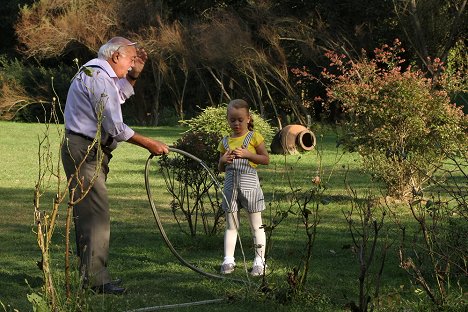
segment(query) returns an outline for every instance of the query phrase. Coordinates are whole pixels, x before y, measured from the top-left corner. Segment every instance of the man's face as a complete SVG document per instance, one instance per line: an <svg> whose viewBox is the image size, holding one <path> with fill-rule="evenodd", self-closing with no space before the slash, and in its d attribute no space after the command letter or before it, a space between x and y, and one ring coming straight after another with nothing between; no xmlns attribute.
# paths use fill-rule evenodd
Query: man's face
<svg viewBox="0 0 468 312"><path fill-rule="evenodd" d="M124 78L126 75L132 68L135 64L135 60L137 57L136 48L133 46L121 46L114 54L113 58L115 66L114 70L119 78Z"/></svg>

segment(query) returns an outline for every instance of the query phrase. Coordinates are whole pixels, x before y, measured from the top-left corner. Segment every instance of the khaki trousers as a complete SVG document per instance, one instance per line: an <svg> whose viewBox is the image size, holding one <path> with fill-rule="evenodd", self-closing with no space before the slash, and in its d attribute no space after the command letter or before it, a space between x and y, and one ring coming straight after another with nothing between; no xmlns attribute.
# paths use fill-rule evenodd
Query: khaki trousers
<svg viewBox="0 0 468 312"><path fill-rule="evenodd" d="M84 286L90 287L103 285L110 282L111 278L107 268L109 250L110 228L110 220L107 188L105 183L108 171L108 165L111 155L104 155L101 162L99 161L97 144L88 151L88 146L92 144L90 140L67 132L61 152L63 166L68 180L72 179L69 188L71 197L74 189L73 199L77 200L83 197L73 207L77 252L80 262L80 271Z"/></svg>

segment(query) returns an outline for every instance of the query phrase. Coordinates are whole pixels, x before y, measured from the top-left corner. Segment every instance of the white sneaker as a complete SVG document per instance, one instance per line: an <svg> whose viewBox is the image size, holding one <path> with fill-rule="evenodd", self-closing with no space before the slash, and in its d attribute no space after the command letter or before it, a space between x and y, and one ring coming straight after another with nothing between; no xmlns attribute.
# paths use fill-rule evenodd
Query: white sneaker
<svg viewBox="0 0 468 312"><path fill-rule="evenodd" d="M265 268L264 266L258 265L254 265L250 273L253 276L260 276L264 274Z"/></svg>
<svg viewBox="0 0 468 312"><path fill-rule="evenodd" d="M233 263L226 263L221 265L220 273L223 274L230 274L234 271L235 267L235 264Z"/></svg>

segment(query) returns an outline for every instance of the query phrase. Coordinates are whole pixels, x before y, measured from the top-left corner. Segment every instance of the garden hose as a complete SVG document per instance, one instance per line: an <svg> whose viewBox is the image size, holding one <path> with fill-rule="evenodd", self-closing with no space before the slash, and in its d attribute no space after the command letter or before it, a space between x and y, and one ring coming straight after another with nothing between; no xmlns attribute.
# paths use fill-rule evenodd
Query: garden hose
<svg viewBox="0 0 468 312"><path fill-rule="evenodd" d="M212 278L227 280L249 284L252 284L247 275L247 280L231 278L218 274L209 273L204 271L185 260L175 249L169 239L165 231L153 200L149 179L150 163L154 156L152 153L148 158L146 162L145 171L145 184L148 197L151 208L156 222L164 241L173 254L181 263L189 268L194 271L204 276ZM202 160L191 154L182 150L173 147L169 147L169 151L177 153L192 159L194 160L206 170L212 180L215 184L218 189L220 189L223 196L225 198L224 192L222 192L221 187L218 181L215 176L206 164Z"/></svg>
<svg viewBox="0 0 468 312"><path fill-rule="evenodd" d="M199 305L217 303L222 303L228 300L224 299L213 299L211 300L207 300L192 302L176 304L165 305L141 308L127 311L128 312L146 312L163 310L172 309L176 309L184 307L189 307Z"/></svg>

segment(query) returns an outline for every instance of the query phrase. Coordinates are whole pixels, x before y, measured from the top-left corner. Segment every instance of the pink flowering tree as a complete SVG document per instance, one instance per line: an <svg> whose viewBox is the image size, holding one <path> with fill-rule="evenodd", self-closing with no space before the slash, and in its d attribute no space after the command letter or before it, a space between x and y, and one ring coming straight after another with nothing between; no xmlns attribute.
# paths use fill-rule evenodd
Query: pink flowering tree
<svg viewBox="0 0 468 312"><path fill-rule="evenodd" d="M342 130L341 142L347 150L359 153L362 157L364 167L377 179L385 183L389 195L398 198L404 198L421 192L425 184L441 165L446 156L460 151L466 152L467 119L460 108L452 104L442 82L450 80L440 78L436 81L427 77L426 73L411 67L401 56L404 50L396 39L393 46L385 45L381 48L375 49L372 58L364 51L360 60L354 61L334 52L328 52L327 56L331 62L329 68L322 73L327 82L328 103L340 103L345 117ZM443 64L436 59L430 62L443 72Z"/></svg>

